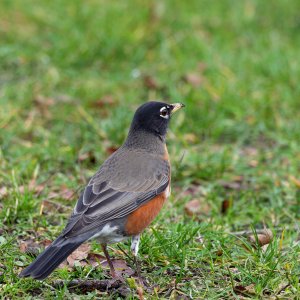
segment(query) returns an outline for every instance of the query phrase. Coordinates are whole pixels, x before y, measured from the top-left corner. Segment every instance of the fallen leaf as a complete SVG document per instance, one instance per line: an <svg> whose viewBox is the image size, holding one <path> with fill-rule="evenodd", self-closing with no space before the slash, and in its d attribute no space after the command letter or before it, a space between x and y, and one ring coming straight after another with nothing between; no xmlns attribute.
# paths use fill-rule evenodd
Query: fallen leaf
<svg viewBox="0 0 300 300"><path fill-rule="evenodd" d="M128 276L132 276L135 272L134 270L127 265L126 261L118 259L112 259L112 262L115 269L117 273L117 274L121 275L123 274ZM106 260L100 265L104 268L109 269L109 266L107 261Z"/></svg>
<svg viewBox="0 0 300 300"><path fill-rule="evenodd" d="M196 73L189 73L187 74L183 77L183 79L184 81L189 84L195 87L199 87L203 83L203 79L201 75Z"/></svg>
<svg viewBox="0 0 300 300"><path fill-rule="evenodd" d="M39 194L44 190L45 186L44 184L36 184L36 182L33 178L28 184L27 186L23 185L18 187L19 191L19 192L23 194L26 190L30 192L35 192L33 193Z"/></svg>
<svg viewBox="0 0 300 300"><path fill-rule="evenodd" d="M224 199L222 202L221 213L224 214L225 214L232 205L232 201L228 199Z"/></svg>
<svg viewBox="0 0 300 300"><path fill-rule="evenodd" d="M106 257L103 255L102 255L95 253L89 253L86 259L84 260L86 261L88 265L90 265L94 267L96 267L100 265L104 262L106 261Z"/></svg>
<svg viewBox="0 0 300 300"><path fill-rule="evenodd" d="M21 252L26 253L34 257L36 257L38 255L40 248L41 248L39 244L37 243L32 239L27 239L29 240L24 240L19 243L19 248Z"/></svg>
<svg viewBox="0 0 300 300"><path fill-rule="evenodd" d="M261 233L257 234L257 240L255 235L249 235L248 238L249 242L254 246L256 246L258 241L258 245L262 247L263 246L269 244L273 239L273 233L272 231L268 229L264 229Z"/></svg>
<svg viewBox="0 0 300 300"><path fill-rule="evenodd" d="M247 286L240 285L236 285L234 288L234 291L238 294L247 295L251 295L255 294L255 285L253 284L251 284Z"/></svg>
<svg viewBox="0 0 300 300"><path fill-rule="evenodd" d="M87 161L92 164L95 164L96 163L96 159L95 155L92 151L88 151L88 152L83 153L78 156L78 162Z"/></svg>
<svg viewBox="0 0 300 300"><path fill-rule="evenodd" d="M103 108L105 106L112 106L116 104L116 99L111 95L104 95L103 97L91 103L91 107L92 106L96 108Z"/></svg>
<svg viewBox="0 0 300 300"><path fill-rule="evenodd" d="M248 186L246 182L245 181L243 176L235 176L231 179L233 180L220 180L217 182L218 184L226 189L231 190L239 190L248 188Z"/></svg>
<svg viewBox="0 0 300 300"><path fill-rule="evenodd" d="M65 186L61 186L59 191L57 192L50 192L48 196L48 199L59 198L65 200L72 200L76 194L77 193L72 190L71 190Z"/></svg>
<svg viewBox="0 0 300 300"><path fill-rule="evenodd" d="M156 79L153 77L149 75L145 75L144 77L143 75L143 82L145 87L149 89L155 90L159 89L159 84L158 84Z"/></svg>
<svg viewBox="0 0 300 300"><path fill-rule="evenodd" d="M206 202L204 198L200 198L198 199L194 199L185 204L185 211L187 215L193 217L195 216L206 215L204 216L208 215L211 209L210 205Z"/></svg>
<svg viewBox="0 0 300 300"><path fill-rule="evenodd" d="M74 267L75 263L85 259L88 257L88 254L90 250L90 245L85 243L80 246L72 253L67 257L67 261L69 265L69 266Z"/></svg>
<svg viewBox="0 0 300 300"><path fill-rule="evenodd" d="M207 190L202 186L198 184L190 184L188 188L187 189L183 191L183 195L186 196L191 196L195 197L202 196L206 196L207 194ZM178 189L178 192L182 190L180 189Z"/></svg>

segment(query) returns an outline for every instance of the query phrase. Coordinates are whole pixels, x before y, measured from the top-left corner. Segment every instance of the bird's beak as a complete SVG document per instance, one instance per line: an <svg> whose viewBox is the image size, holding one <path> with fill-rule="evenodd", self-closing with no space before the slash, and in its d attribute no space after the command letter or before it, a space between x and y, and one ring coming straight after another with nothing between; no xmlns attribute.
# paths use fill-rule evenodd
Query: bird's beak
<svg viewBox="0 0 300 300"><path fill-rule="evenodd" d="M181 103L173 103L175 104L170 104L172 110L171 111L171 115L174 113L178 110L184 107L185 107L185 105Z"/></svg>

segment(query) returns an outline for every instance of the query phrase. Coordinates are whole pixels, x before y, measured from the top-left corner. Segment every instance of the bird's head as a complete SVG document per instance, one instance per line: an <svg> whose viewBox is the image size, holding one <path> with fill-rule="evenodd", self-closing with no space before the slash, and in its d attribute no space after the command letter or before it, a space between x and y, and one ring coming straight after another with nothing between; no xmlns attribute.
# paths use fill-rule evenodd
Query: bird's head
<svg viewBox="0 0 300 300"><path fill-rule="evenodd" d="M152 101L144 104L139 107L136 111L131 126L131 130L141 130L152 133L159 136L164 138L167 132L169 122L173 113L185 106L184 104L180 103L169 104L161 102Z"/></svg>

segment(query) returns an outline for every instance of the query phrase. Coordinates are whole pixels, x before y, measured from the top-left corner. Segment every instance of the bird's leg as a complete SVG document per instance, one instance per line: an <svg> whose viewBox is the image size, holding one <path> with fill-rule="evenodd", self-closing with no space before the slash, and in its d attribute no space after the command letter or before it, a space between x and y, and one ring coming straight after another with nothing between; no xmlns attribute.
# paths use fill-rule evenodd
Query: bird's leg
<svg viewBox="0 0 300 300"><path fill-rule="evenodd" d="M105 256L110 269L111 276L115 279L119 279L119 277L116 272L110 257L108 252L107 249L107 244L101 244L102 248L103 251Z"/></svg>
<svg viewBox="0 0 300 300"><path fill-rule="evenodd" d="M140 235L137 235L132 237L131 251L134 257L134 261L136 266L136 272L138 277L139 283L143 285L143 282L141 277L141 273L140 266L137 256L139 248L140 239Z"/></svg>

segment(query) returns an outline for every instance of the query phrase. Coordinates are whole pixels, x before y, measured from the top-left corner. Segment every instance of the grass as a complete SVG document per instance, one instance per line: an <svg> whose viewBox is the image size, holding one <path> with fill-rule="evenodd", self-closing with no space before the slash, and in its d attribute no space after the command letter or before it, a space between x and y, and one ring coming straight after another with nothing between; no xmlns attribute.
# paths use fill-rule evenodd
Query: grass
<svg viewBox="0 0 300 300"><path fill-rule="evenodd" d="M54 239L63 228L76 197L71 201L58 194L52 201L68 207L61 212L52 209L40 216L41 203L57 190L66 189L74 191L82 187L112 150L122 144L135 108L149 99L164 99L171 102L182 101L187 108L173 119L168 137L168 145L173 167L173 195L156 221L143 235L140 252L143 274L155 288L144 293L147 299L175 298L183 295L196 299L296 299L300 297L299 272L300 251L299 244L300 186L299 179L300 120L299 4L297 0L255 1L166 1L162 2L126 1L32 1L11 0L0 3L0 187L2 191L0 206L0 297L10 299L22 298L63 299L117 298L115 294L94 291L85 295L65 288L50 288L53 279L105 278L107 273L100 268L78 267L73 273L58 269L45 283L17 277L18 272L33 259L20 251L19 244L30 237L39 243L44 239ZM259 229L265 226L273 230L275 237L266 249L251 246L244 237L233 234L239 231ZM191 218L184 213L184 205L193 198L200 199L211 206L205 217ZM114 244L110 250L113 256L130 261ZM224 215L220 212L223 201L228 199L231 205ZM31 180L45 188L39 193L29 185ZM137 297L135 289L131 289L130 299ZM98 244L92 243L93 250L101 252ZM126 243L121 246L127 251L130 245Z"/></svg>

